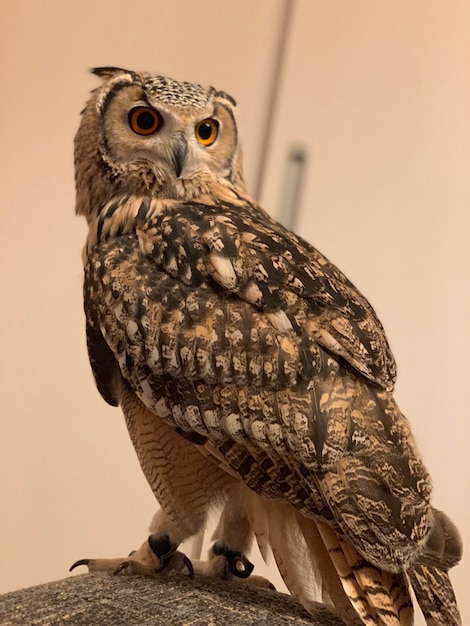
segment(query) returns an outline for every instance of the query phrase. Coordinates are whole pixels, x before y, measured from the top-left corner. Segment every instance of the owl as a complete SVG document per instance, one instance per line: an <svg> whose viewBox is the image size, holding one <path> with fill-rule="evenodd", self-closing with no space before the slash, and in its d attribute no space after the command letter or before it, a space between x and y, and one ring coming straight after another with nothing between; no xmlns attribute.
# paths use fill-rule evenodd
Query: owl
<svg viewBox="0 0 470 626"><path fill-rule="evenodd" d="M395 363L382 326L370 304L341 271L310 244L272 219L249 195L243 181L241 152L235 119L235 101L225 92L146 73L108 67L92 70L102 80L85 107L75 142L76 211L88 221L89 231L84 251L84 298L88 352L98 391L109 404L121 407L143 471L161 507L152 523L150 536L130 558L81 560L89 569L152 574L186 570L224 578L237 577L256 582L246 554L255 537L264 556L270 551L288 588L309 611L320 592L322 600L333 607L346 624L404 625L413 623L412 589L429 625L460 625L459 613L447 571L462 557L458 532L446 515L431 505L431 483L406 419L394 401ZM211 509L222 511L207 561L191 562L177 547L205 526Z"/></svg>

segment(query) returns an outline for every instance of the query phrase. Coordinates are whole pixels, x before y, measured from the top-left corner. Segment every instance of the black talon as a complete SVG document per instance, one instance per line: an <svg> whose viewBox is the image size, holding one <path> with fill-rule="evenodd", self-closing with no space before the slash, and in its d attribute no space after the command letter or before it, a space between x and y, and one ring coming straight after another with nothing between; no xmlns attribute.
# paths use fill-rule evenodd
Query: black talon
<svg viewBox="0 0 470 626"><path fill-rule="evenodd" d="M119 564L113 572L113 575L118 575L122 571L129 568L130 564L130 561L123 561L123 562Z"/></svg>
<svg viewBox="0 0 470 626"><path fill-rule="evenodd" d="M69 572L73 571L76 567L83 565L84 565L88 566L91 560L92 559L81 559L77 561L69 568Z"/></svg>
<svg viewBox="0 0 470 626"><path fill-rule="evenodd" d="M254 566L241 552L230 550L224 543L216 542L212 548L213 551L216 556L225 556L231 573L240 578L248 578L251 574L253 572Z"/></svg>
<svg viewBox="0 0 470 626"><path fill-rule="evenodd" d="M191 578L195 577L194 576L194 571L192 563L190 559L185 555L183 557L183 561L188 570L188 576Z"/></svg>

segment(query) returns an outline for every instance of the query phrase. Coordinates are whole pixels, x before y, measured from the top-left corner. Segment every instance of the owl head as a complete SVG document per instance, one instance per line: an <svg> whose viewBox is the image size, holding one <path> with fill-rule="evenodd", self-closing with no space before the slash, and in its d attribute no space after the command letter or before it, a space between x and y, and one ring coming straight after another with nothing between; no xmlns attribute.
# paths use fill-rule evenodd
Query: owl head
<svg viewBox="0 0 470 626"><path fill-rule="evenodd" d="M169 78L112 67L91 70L102 79L102 84L94 91L83 112L80 126L75 138L75 164L77 195L76 212L86 216L89 222L100 212L101 208L115 196L124 194L149 195L162 198L189 200L209 191L215 182L244 187L241 170L241 158L234 115L235 101L226 93L187 82L179 82Z"/></svg>

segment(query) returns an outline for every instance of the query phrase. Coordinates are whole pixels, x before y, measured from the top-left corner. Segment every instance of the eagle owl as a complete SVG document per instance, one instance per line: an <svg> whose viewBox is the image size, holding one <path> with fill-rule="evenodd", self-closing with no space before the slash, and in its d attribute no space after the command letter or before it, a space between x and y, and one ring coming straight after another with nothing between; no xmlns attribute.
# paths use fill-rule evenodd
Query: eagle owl
<svg viewBox="0 0 470 626"><path fill-rule="evenodd" d="M245 554L255 536L264 555L270 549L289 590L310 610L318 592L312 581L317 578L323 601L333 606L346 624L413 624L412 587L428 624L451 626L461 622L447 570L461 559L461 542L452 521L430 504L431 484L407 422L394 401L395 365L384 331L371 305L338 268L307 242L272 219L248 194L243 179L233 99L223 91L153 75L109 67L93 70L102 81L85 107L75 143L76 211L87 218L89 232L84 251L86 332L89 356L98 389L108 403L121 406L142 469L161 507L151 525L152 534L130 558L80 560L91 569L152 573L193 567L177 545L205 526L210 508L218 506L222 512L208 560L193 566L210 575L249 577L252 567Z"/></svg>

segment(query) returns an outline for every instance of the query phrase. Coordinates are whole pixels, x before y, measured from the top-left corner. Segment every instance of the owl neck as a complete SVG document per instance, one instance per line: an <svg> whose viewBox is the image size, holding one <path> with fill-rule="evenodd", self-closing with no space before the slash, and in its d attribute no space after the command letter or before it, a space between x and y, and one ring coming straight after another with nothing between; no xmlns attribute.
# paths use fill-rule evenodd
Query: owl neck
<svg viewBox="0 0 470 626"><path fill-rule="evenodd" d="M239 207L249 205L253 207L253 202L243 188L237 188L233 185L224 182L213 184L207 193L202 193L198 197L184 200L180 199L161 198L148 195L125 194L117 195L107 202L94 218L89 223L89 230L84 253L84 261L95 245L103 242L113 237L117 237L135 232L140 227L152 220L159 213L169 211L176 211L186 204L196 202L201 205L215 206L219 203L227 203Z"/></svg>

